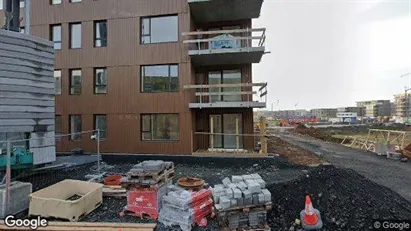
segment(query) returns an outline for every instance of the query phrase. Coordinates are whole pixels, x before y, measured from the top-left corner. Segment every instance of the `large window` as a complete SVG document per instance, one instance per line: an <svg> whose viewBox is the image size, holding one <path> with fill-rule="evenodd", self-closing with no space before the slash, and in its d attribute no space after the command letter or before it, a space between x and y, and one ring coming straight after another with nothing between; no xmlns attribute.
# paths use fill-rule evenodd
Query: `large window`
<svg viewBox="0 0 411 231"><path fill-rule="evenodd" d="M94 115L94 130L100 129L100 139L105 139L107 134L107 119L106 115Z"/></svg>
<svg viewBox="0 0 411 231"><path fill-rule="evenodd" d="M166 42L174 42L178 41L178 18L177 14L172 16L152 17L146 17L141 19L141 44L159 43Z"/></svg>
<svg viewBox="0 0 411 231"><path fill-rule="evenodd" d="M175 92L179 90L178 69L178 65L156 65L152 66L141 66L141 78L142 92Z"/></svg>
<svg viewBox="0 0 411 231"><path fill-rule="evenodd" d="M241 84L242 81L241 70L225 70L221 71L217 71L209 72L208 75L208 84L212 85L219 84ZM242 99L242 95L240 94L226 95L220 94L222 95L211 95L210 98L210 102L219 102L223 101L230 102L234 102L241 101ZM213 93L232 92L241 92L241 86L237 87L221 88L213 88L209 89L209 92Z"/></svg>
<svg viewBox="0 0 411 231"><path fill-rule="evenodd" d="M106 47L107 45L107 21L95 21L94 24L94 46L97 47Z"/></svg>
<svg viewBox="0 0 411 231"><path fill-rule="evenodd" d="M73 140L81 140L82 136L81 132L82 130L82 120L81 115L70 115L69 117L70 135L70 139Z"/></svg>
<svg viewBox="0 0 411 231"><path fill-rule="evenodd" d="M52 0L49 2L53 5L61 4L62 2L62 0Z"/></svg>
<svg viewBox="0 0 411 231"><path fill-rule="evenodd" d="M95 68L94 71L94 94L106 94L107 92L107 69L105 68Z"/></svg>
<svg viewBox="0 0 411 231"><path fill-rule="evenodd" d="M69 0L70 3L77 3L83 1L81 0Z"/></svg>
<svg viewBox="0 0 411 231"><path fill-rule="evenodd" d="M143 140L179 140L179 121L178 114L143 114L141 118L142 141Z"/></svg>
<svg viewBox="0 0 411 231"><path fill-rule="evenodd" d="M57 25L51 25L50 28L50 40L53 41L54 45L54 49L59 50L61 49L62 44L61 29L61 25L59 24Z"/></svg>
<svg viewBox="0 0 411 231"><path fill-rule="evenodd" d="M82 74L80 69L76 69L74 70L70 70L70 91L70 95L80 95L82 90L81 77Z"/></svg>
<svg viewBox="0 0 411 231"><path fill-rule="evenodd" d="M73 23L69 24L69 26L70 32L69 30L70 43L70 48L73 49L81 48L82 44L81 38L82 36L82 32L81 23Z"/></svg>
<svg viewBox="0 0 411 231"><path fill-rule="evenodd" d="M62 137L58 136L62 134L62 119L60 115L55 115L55 130L56 140L59 141L62 139L60 138Z"/></svg>
<svg viewBox="0 0 411 231"><path fill-rule="evenodd" d="M55 85L55 95L61 95L61 88L62 90L61 81L61 70L56 70L54 71Z"/></svg>

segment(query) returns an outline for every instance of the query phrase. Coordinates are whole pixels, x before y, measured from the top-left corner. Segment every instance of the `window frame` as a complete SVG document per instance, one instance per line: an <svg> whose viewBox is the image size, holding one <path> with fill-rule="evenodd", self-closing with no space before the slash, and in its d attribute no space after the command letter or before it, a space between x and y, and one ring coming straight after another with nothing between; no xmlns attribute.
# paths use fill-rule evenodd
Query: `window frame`
<svg viewBox="0 0 411 231"><path fill-rule="evenodd" d="M69 140L74 141L81 141L82 139L82 133L73 135L72 133L75 133L71 130L72 126L72 117L78 116L80 120L80 132L83 132L81 131L82 129L82 115L80 114L70 114L69 117ZM73 137L75 136L78 135L78 137L77 138Z"/></svg>
<svg viewBox="0 0 411 231"><path fill-rule="evenodd" d="M93 117L93 129L96 130L97 130L97 123L98 125L97 121L97 117L102 116L106 117L105 118L105 125L106 129L104 130L100 130L100 141L102 140L106 140L107 138L107 129L108 131L107 126L107 114L94 114ZM97 135L97 131L95 133L96 137ZM104 134L104 137L102 137L102 134Z"/></svg>
<svg viewBox="0 0 411 231"><path fill-rule="evenodd" d="M140 18L140 45L158 44L167 43L175 43L179 42L180 38L179 31L180 30L179 25L179 15L177 14L168 14L166 15L147 16L145 16ZM152 38L152 31L151 24L152 26L151 19L156 18L173 17L171 16L177 17L177 40L175 41L169 41L155 42L151 42ZM150 20L149 21L149 26L148 30L149 30L148 34L145 34L143 31L143 21L146 19ZM143 42L143 37L146 37L144 36L148 36L150 40L150 42L146 43Z"/></svg>
<svg viewBox="0 0 411 231"><path fill-rule="evenodd" d="M101 38L97 38L97 24L100 23L105 22L106 26L106 32L108 32L108 22L107 20L95 20L93 23L93 43L95 44L93 44L95 48L103 48L108 46L108 33L106 34L106 38L104 39ZM103 41L105 40L105 46L97 46L97 41ZM101 31L100 33L100 37L101 37Z"/></svg>
<svg viewBox="0 0 411 231"><path fill-rule="evenodd" d="M97 68L93 68L93 93L96 95L103 95L107 94L108 90L108 73L107 67L95 67ZM107 82L104 86L104 84L101 84L97 85L97 70L105 70L106 78L107 78L106 82ZM103 93L99 93L96 91L96 87L100 87L103 86L105 87L105 92Z"/></svg>
<svg viewBox="0 0 411 231"><path fill-rule="evenodd" d="M54 42L53 43L53 46L54 50L61 50L62 48L62 24L51 24L50 27L50 41ZM56 40L55 42L54 37L54 27L60 27L60 40ZM60 47L59 48L55 48L55 44L60 44Z"/></svg>
<svg viewBox="0 0 411 231"><path fill-rule="evenodd" d="M69 23L69 49L81 49L83 44L82 43L82 23L80 22L71 22L73 23ZM74 26L75 25L80 25L80 46L78 47L73 47L72 44L73 39L72 38L73 34L72 30L72 26Z"/></svg>
<svg viewBox="0 0 411 231"><path fill-rule="evenodd" d="M172 64L163 64L145 65L141 65L140 68L140 83L141 87L140 90L141 93L175 93L180 91L180 82L179 69L179 65L178 63L174 63ZM144 71L145 67L155 67L158 66L168 66L168 76L169 80L168 85L168 90L166 91L144 91L144 80L145 76ZM171 74L171 68L172 66L176 66L177 68L177 74L178 86L176 90L170 90L171 88L171 79L175 77L172 77Z"/></svg>
<svg viewBox="0 0 411 231"><path fill-rule="evenodd" d="M55 81L57 81L57 78L61 79L58 81L60 81L59 86L60 91L58 92L57 93L57 88L55 88L55 95L61 95L62 93L62 70L60 69L56 69L55 71L54 69L53 76ZM56 72L59 72L60 74L61 75L57 77L56 74Z"/></svg>
<svg viewBox="0 0 411 231"><path fill-rule="evenodd" d="M141 137L140 140L144 142L176 142L180 141L180 118L178 113L147 113L149 114L145 113L140 115L140 133ZM175 139L154 139L153 137L154 125L155 117L161 115L170 115L177 116L177 138ZM143 118L145 117L147 116L149 117L150 125L149 130L144 130L144 125L143 127L144 122ZM150 139L144 139L144 133L150 133Z"/></svg>
<svg viewBox="0 0 411 231"><path fill-rule="evenodd" d="M69 0L69 3L80 3L83 1L81 0Z"/></svg>
<svg viewBox="0 0 411 231"><path fill-rule="evenodd" d="M69 69L69 95L81 95L82 91L82 69ZM80 93L78 94L72 93L71 89L75 87L76 85L73 84L73 79L72 81L73 75L71 74L75 71L80 71Z"/></svg>

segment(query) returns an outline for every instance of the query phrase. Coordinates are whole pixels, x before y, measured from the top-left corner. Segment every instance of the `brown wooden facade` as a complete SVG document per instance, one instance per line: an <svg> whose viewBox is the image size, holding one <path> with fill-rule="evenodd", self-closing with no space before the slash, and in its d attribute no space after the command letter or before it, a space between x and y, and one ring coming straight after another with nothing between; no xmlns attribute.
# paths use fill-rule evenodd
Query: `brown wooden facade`
<svg viewBox="0 0 411 231"><path fill-rule="evenodd" d="M195 68L191 64L187 46L182 43L182 32L194 31L199 28L233 25L240 25L244 28L251 26L251 19L234 22L223 22L197 26L190 18L189 6L186 0L105 0L101 1L84 0L80 3L69 3L69 0L64 0L58 5L51 5L49 0L36 0L32 2L31 27L31 34L49 39L51 24L62 24L62 49L56 51L55 69L62 70L62 94L56 96L56 114L62 117L62 133L69 133L69 115L82 115L82 131L93 130L93 114L107 114L107 138L101 142L101 152L110 153L188 154L208 145L208 137L193 135L195 131L209 131L209 123L208 116L213 113L241 113L243 118L243 133L253 134L253 112L252 108L236 109L190 109L188 105L196 100L193 92L183 90L183 85L196 84L196 73L206 74L208 70L231 68L242 69L242 82L252 82L251 64L244 65ZM157 16L178 14L179 41L175 42L140 45L140 20L142 16ZM141 93L141 65L157 65L160 64L179 64L179 91L163 93ZM141 141L141 113L179 113L179 141ZM82 148L86 151L96 151L96 143L84 134L82 141L70 141L65 138L57 143L57 151L69 151L75 148ZM106 67L108 72L107 95L93 95L93 70L97 67ZM94 20L107 20L108 36L108 47L93 47L93 24ZM69 49L69 23L82 22L82 49ZM81 69L82 73L82 95L69 95L69 69ZM245 137L244 148L253 149L253 137ZM0 25L4 25L3 13L0 9Z"/></svg>

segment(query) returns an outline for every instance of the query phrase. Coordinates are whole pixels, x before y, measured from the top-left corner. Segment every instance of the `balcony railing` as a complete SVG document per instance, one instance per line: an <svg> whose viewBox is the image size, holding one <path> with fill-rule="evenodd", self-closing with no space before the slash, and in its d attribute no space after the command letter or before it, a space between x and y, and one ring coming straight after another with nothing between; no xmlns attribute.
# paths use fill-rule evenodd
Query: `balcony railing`
<svg viewBox="0 0 411 231"><path fill-rule="evenodd" d="M241 49L248 48L249 51L252 48L263 48L265 43L266 36L265 31L266 33L266 28L254 28L252 29L248 28L246 29L222 30L212 31L208 31L186 32L181 34L189 38L188 40L184 40L182 43L189 44L189 51L196 50L200 51L205 50L211 52L217 50L222 53L221 49Z"/></svg>
<svg viewBox="0 0 411 231"><path fill-rule="evenodd" d="M196 89L195 96L199 98L195 103L190 103L190 108L265 108L267 99L267 83L241 83L237 84L223 84L201 85L185 85L183 89Z"/></svg>

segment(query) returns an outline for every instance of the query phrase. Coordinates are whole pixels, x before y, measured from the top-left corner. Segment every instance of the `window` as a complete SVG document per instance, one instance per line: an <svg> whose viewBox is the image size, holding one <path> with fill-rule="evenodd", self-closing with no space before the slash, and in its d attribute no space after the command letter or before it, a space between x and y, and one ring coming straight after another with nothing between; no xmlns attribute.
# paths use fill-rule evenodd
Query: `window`
<svg viewBox="0 0 411 231"><path fill-rule="evenodd" d="M70 139L73 140L81 140L82 136L81 132L82 130L82 122L81 115L70 115L69 123L70 129Z"/></svg>
<svg viewBox="0 0 411 231"><path fill-rule="evenodd" d="M55 85L55 95L61 95L61 70L56 70L54 71Z"/></svg>
<svg viewBox="0 0 411 231"><path fill-rule="evenodd" d="M23 34L25 33L25 28L23 27L20 28L20 33L24 33Z"/></svg>
<svg viewBox="0 0 411 231"><path fill-rule="evenodd" d="M62 134L62 119L60 115L55 115L55 130L56 140L59 141L62 139L60 138L62 137L58 136Z"/></svg>
<svg viewBox="0 0 411 231"><path fill-rule="evenodd" d="M159 43L166 42L174 42L178 41L178 18L177 14L172 16L154 17L141 18L141 44Z"/></svg>
<svg viewBox="0 0 411 231"><path fill-rule="evenodd" d="M73 3L77 3L82 1L80 0L71 0L68 2Z"/></svg>
<svg viewBox="0 0 411 231"><path fill-rule="evenodd" d="M97 47L106 47L107 45L107 21L96 21L94 24L94 46Z"/></svg>
<svg viewBox="0 0 411 231"><path fill-rule="evenodd" d="M54 49L59 50L61 49L61 43L62 45L61 36L61 26L60 24L58 25L51 25L50 28L50 40L53 41L54 45Z"/></svg>
<svg viewBox="0 0 411 231"><path fill-rule="evenodd" d="M105 68L95 68L94 71L94 94L106 94L107 92L107 69Z"/></svg>
<svg viewBox="0 0 411 231"><path fill-rule="evenodd" d="M20 0L20 8L24 8L25 6L25 0Z"/></svg>
<svg viewBox="0 0 411 231"><path fill-rule="evenodd" d="M80 95L81 93L81 87L82 89L81 80L81 76L82 74L80 69L75 69L77 70L70 70L70 95Z"/></svg>
<svg viewBox="0 0 411 231"><path fill-rule="evenodd" d="M156 65L152 66L142 66L141 71L141 75L142 77L141 82L142 88L142 92L176 92L179 90L178 69L178 65Z"/></svg>
<svg viewBox="0 0 411 231"><path fill-rule="evenodd" d="M107 119L106 115L94 115L94 130L100 129L100 139L104 139L106 138L107 130Z"/></svg>
<svg viewBox="0 0 411 231"><path fill-rule="evenodd" d="M179 123L178 114L152 114L150 115L142 115L141 122L142 140L179 140Z"/></svg>
<svg viewBox="0 0 411 231"><path fill-rule="evenodd" d="M3 0L0 0L0 10L4 9L3 8Z"/></svg>
<svg viewBox="0 0 411 231"><path fill-rule="evenodd" d="M70 40L70 48L72 49L81 48L82 43L81 38L82 37L81 33L81 23L71 23L70 25L69 23L70 32L70 36L69 34Z"/></svg>
<svg viewBox="0 0 411 231"><path fill-rule="evenodd" d="M51 0L51 4L54 5L61 4L62 2L62 0Z"/></svg>

